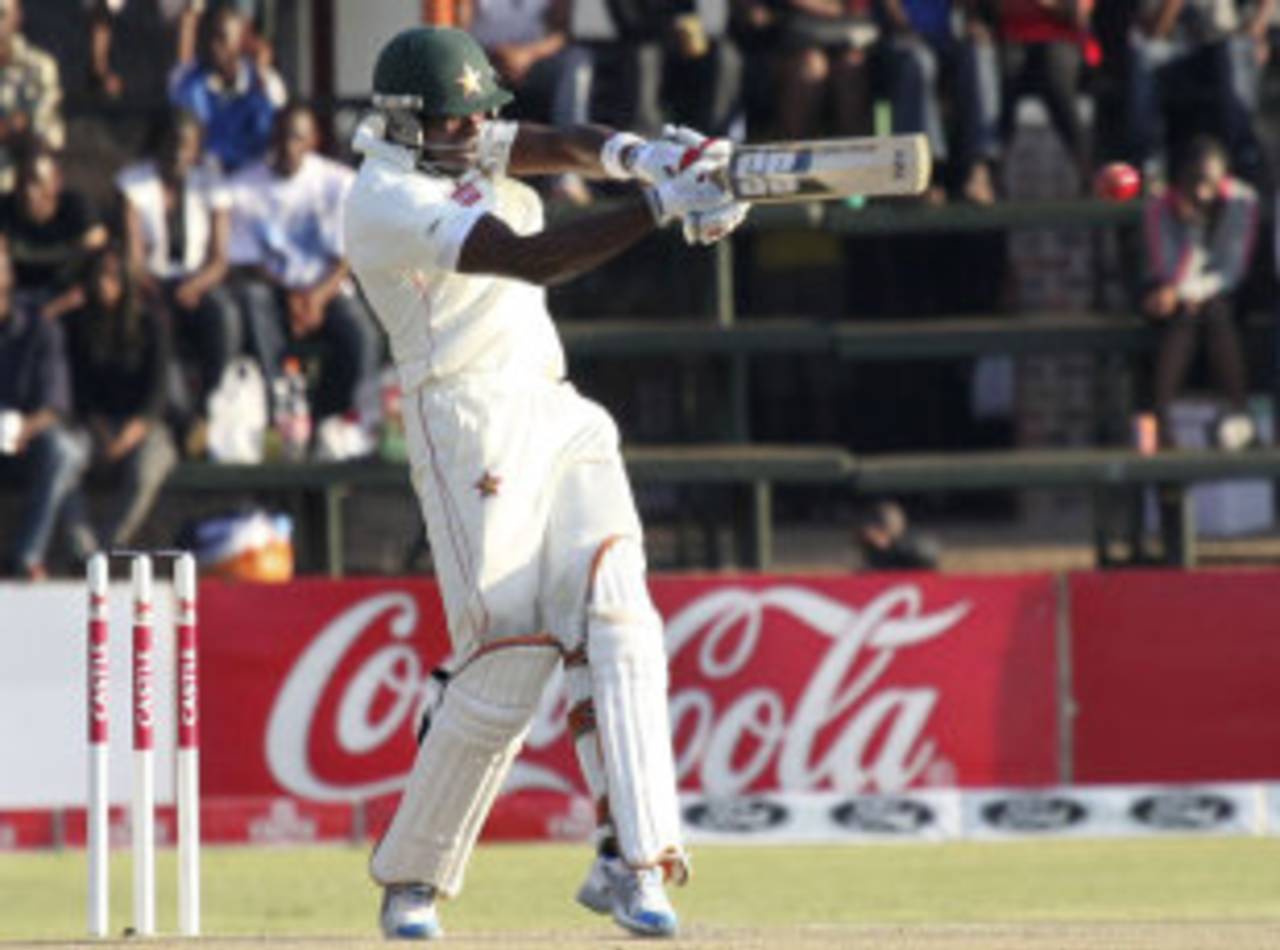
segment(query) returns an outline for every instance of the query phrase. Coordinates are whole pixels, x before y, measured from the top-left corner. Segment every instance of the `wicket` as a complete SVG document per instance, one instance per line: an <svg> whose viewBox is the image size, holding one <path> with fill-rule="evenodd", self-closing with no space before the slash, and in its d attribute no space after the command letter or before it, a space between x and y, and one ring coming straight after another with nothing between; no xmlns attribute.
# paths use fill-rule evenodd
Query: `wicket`
<svg viewBox="0 0 1280 950"><path fill-rule="evenodd" d="M144 937L156 932L155 869L155 729L153 558L173 559L175 658L175 713L176 723L175 790L177 809L179 930L186 937L200 934L199 825L199 728L195 559L188 551L155 551L114 551L113 556L128 558L131 564L132 613L131 696L133 765L132 811L133 933ZM109 820L108 763L110 656L108 555L96 554L87 565L88 597L88 680L87 703L89 754L88 803L88 930L92 936L106 936L109 928Z"/></svg>

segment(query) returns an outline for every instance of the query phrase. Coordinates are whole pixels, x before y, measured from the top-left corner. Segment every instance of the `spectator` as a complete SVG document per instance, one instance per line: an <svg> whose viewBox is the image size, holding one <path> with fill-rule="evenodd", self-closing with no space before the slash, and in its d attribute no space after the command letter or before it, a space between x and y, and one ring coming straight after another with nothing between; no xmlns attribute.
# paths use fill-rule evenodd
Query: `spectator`
<svg viewBox="0 0 1280 950"><path fill-rule="evenodd" d="M90 45L90 88L106 98L117 99L124 93L124 81L112 66L112 52L116 23L126 7L127 0L85 0L84 5L88 14ZM204 0L159 0L159 8L164 21L177 24L177 64L187 64L194 59L196 30L198 19L204 7Z"/></svg>
<svg viewBox="0 0 1280 950"><path fill-rule="evenodd" d="M12 191L15 185L16 152L22 143L33 139L50 148L60 149L64 142L64 126L60 111L61 87L57 62L47 53L29 44L21 32L21 0L0 0L0 194Z"/></svg>
<svg viewBox="0 0 1280 950"><path fill-rule="evenodd" d="M1260 172L1263 159L1252 121L1258 93L1259 67L1268 54L1266 35L1276 0L1257 0L1248 17L1242 17L1236 0L1143 0L1131 42L1127 116L1131 141L1131 158L1149 180L1158 181L1163 177L1164 120L1172 93L1195 102L1205 102L1199 113L1215 117L1217 128L1211 129L1225 140L1236 167L1252 175Z"/></svg>
<svg viewBox="0 0 1280 950"><path fill-rule="evenodd" d="M106 246L108 232L85 197L78 192L64 187L62 170L56 155L47 148L30 141L20 150L17 162L17 189L0 200L0 231L8 237L15 270L19 297L39 307L45 317L54 318L82 304L81 289L76 283L77 273L87 254Z"/></svg>
<svg viewBox="0 0 1280 950"><path fill-rule="evenodd" d="M527 118L562 126L588 123L593 69L591 55L585 47L571 42L568 33L569 0L467 0L459 5L459 26L471 32L488 54L505 85L517 94L516 102L527 108ZM557 194L576 204L586 204L592 196L580 176L562 176L556 183Z"/></svg>
<svg viewBox="0 0 1280 950"><path fill-rule="evenodd" d="M1258 203L1253 189L1229 175L1226 151L1216 140L1199 136L1190 143L1177 164L1173 186L1162 196L1149 199L1145 212L1147 287L1142 303L1143 313L1160 327L1161 338L1155 361L1154 400L1162 446L1174 445L1168 410L1186 377L1201 329L1207 338L1211 366L1234 414L1242 417L1246 408L1246 366L1235 320L1235 297L1249 267L1258 223Z"/></svg>
<svg viewBox="0 0 1280 950"><path fill-rule="evenodd" d="M735 40L730 36L728 4L690 3L689 8L672 17L665 55L664 88L668 90L668 114L675 122L693 127L712 135L726 136L742 105L743 59Z"/></svg>
<svg viewBox="0 0 1280 950"><path fill-rule="evenodd" d="M355 174L349 168L315 153L318 135L315 117L307 107L294 104L278 113L269 158L241 172L231 181L233 199L231 261L240 271L237 282L246 319L250 346L269 380L280 374L284 358L302 341L316 336L327 345L312 410L322 427L326 418L347 416L354 410L357 388L376 373L381 341L369 312L354 292L342 246L342 204Z"/></svg>
<svg viewBox="0 0 1280 950"><path fill-rule="evenodd" d="M1043 101L1054 129L1062 142L1077 173L1077 186L1083 191L1089 187L1091 177L1087 138L1077 103L1086 48L1092 49L1088 26L1094 0L1004 0L1000 5L999 28L1003 51L1003 72L1001 122L1002 139L1007 146L1015 134L1018 107L1024 94L1035 94Z"/></svg>
<svg viewBox="0 0 1280 950"><path fill-rule="evenodd" d="M897 502L883 501L874 505L862 520L857 533L857 539L862 555L864 569L885 571L936 570L938 562L937 544L930 540L918 537L909 531L905 512Z"/></svg>
<svg viewBox="0 0 1280 950"><path fill-rule="evenodd" d="M206 129L206 148L219 160L225 172L231 173L261 158L268 148L274 116L287 98L283 82L270 64L271 52L270 45L255 38L248 18L236 8L221 6L203 20L197 63L177 67L171 81L170 101L194 113Z"/></svg>
<svg viewBox="0 0 1280 950"><path fill-rule="evenodd" d="M774 0L729 0L728 34L744 59L741 89L742 110L747 138L758 138L757 131L777 126L774 116L777 106L777 81L772 67L779 29L779 15Z"/></svg>
<svg viewBox="0 0 1280 950"><path fill-rule="evenodd" d="M879 28L873 15L873 0L783 0L779 23L778 43L779 99L779 129L784 139L799 139L827 135L870 134L871 115L869 53L879 36ZM832 99L833 121L828 124L823 119L827 95Z"/></svg>
<svg viewBox="0 0 1280 950"><path fill-rule="evenodd" d="M728 33L728 3L703 3L696 0L676 0L658 5L641 0L572 0L572 34L591 41L595 73L603 94L595 96L595 107L606 121L656 135L667 122L683 123L716 135L725 135L738 111L742 81L741 57Z"/></svg>
<svg viewBox="0 0 1280 950"><path fill-rule="evenodd" d="M588 121L591 89L591 57L587 49L572 42L568 33L569 0L465 0L459 7L459 26L471 32L486 51L505 85L517 93L517 100L530 109L530 118L558 125L582 124Z"/></svg>
<svg viewBox="0 0 1280 950"><path fill-rule="evenodd" d="M976 16L966 17L963 39L953 29L954 15L972 5L964 0L884 0L886 17L891 32L887 62L894 133L927 133L935 161L952 163L954 175L962 184L963 195L970 200L985 204L995 200L991 165L998 156L997 126L999 103L997 55L989 30ZM943 88L950 89L957 135L949 137L944 133L940 94ZM930 194L936 199L944 196L936 186ZM958 148L948 148L953 139Z"/></svg>
<svg viewBox="0 0 1280 950"><path fill-rule="evenodd" d="M183 109L172 109L158 131L153 157L123 170L116 180L124 199L126 245L132 271L152 284L169 311L178 348L195 354L199 373L200 410L190 407L182 387L178 407L181 423L190 424L193 416L201 415L209 393L219 384L228 365L244 346L243 321L234 297L222 283L227 274L230 225L230 199L215 165L202 155L202 131L197 118Z"/></svg>
<svg viewBox="0 0 1280 950"><path fill-rule="evenodd" d="M65 518L88 555L96 548L126 545L136 536L178 456L163 418L166 400L166 386L172 355L170 336L159 302L133 280L121 251L114 244L93 254L82 277L85 305L64 317L77 420L86 427L93 447L95 464L111 473L118 481L105 526L97 533L90 524L82 491L68 497Z"/></svg>
<svg viewBox="0 0 1280 950"><path fill-rule="evenodd" d="M87 452L64 425L71 408L71 392L60 327L39 317L33 308L20 306L14 296L14 273L7 240L0 238L0 481L21 481L27 488L18 529L10 536L4 573L36 580L46 577L45 556L64 499L76 488L87 464Z"/></svg>

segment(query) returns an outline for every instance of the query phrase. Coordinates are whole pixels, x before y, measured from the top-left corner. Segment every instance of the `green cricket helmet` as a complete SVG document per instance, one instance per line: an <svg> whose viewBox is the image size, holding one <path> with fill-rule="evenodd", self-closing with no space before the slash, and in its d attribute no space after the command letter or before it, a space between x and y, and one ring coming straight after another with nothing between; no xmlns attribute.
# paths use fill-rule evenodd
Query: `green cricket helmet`
<svg viewBox="0 0 1280 950"><path fill-rule="evenodd" d="M378 56L373 75L373 105L387 112L414 113L424 117L463 116L494 111L512 101L512 94L499 85L493 68L483 50L470 34L462 30L444 27L417 27L402 31L387 43Z"/></svg>

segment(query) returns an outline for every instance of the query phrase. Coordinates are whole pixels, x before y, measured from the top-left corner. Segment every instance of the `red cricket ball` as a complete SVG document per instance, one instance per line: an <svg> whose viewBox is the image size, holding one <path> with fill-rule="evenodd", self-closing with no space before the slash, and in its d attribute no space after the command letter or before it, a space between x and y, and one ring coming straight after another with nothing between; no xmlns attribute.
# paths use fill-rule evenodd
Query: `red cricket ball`
<svg viewBox="0 0 1280 950"><path fill-rule="evenodd" d="M1138 195L1141 189L1141 176L1133 166L1122 162L1114 162L1106 165L1097 172L1094 179L1094 192L1099 198L1119 202L1129 201Z"/></svg>

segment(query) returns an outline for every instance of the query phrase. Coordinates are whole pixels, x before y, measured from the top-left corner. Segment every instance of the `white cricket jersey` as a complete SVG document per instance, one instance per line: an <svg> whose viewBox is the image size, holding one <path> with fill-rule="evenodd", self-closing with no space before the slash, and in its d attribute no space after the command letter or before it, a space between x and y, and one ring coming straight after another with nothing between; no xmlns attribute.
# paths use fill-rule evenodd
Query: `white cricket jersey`
<svg viewBox="0 0 1280 950"><path fill-rule="evenodd" d="M124 168L116 177L117 188L137 214L141 225L144 256L148 273L162 279L185 277L197 272L207 260L212 235L214 214L230 209L230 195L215 162L207 161L191 169L181 191L183 240L176 259L172 254L169 218L165 205L165 188L156 161L148 160Z"/></svg>
<svg viewBox="0 0 1280 950"><path fill-rule="evenodd" d="M544 379L561 380L565 370L564 352L546 306L545 289L533 284L498 276L461 274L456 270L461 249L474 224L485 214L494 214L521 236L539 232L544 224L541 200L531 188L505 176L472 172L458 179L428 174L416 168L412 151L386 142L357 139L357 147L366 155L345 207L345 246L349 262L389 339L405 392L463 374L532 375Z"/></svg>

